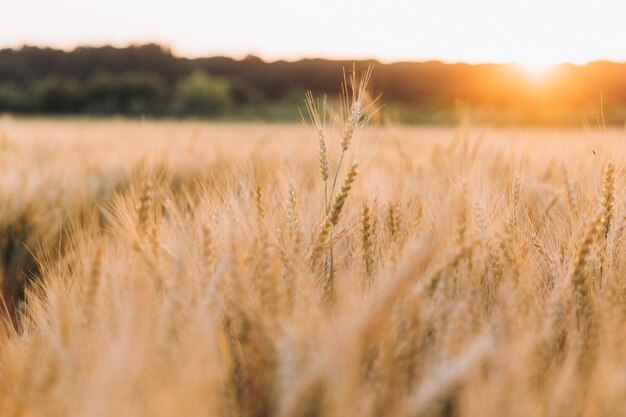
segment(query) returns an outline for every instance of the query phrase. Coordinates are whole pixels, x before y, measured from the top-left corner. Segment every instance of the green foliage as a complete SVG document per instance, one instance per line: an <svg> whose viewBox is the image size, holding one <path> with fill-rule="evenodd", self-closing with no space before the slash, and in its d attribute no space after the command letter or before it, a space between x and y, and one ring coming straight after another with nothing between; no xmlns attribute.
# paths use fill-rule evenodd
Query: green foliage
<svg viewBox="0 0 626 417"><path fill-rule="evenodd" d="M233 99L234 105L245 105L250 104L258 106L266 105L267 101L263 91L246 81L239 78L229 78Z"/></svg>
<svg viewBox="0 0 626 417"><path fill-rule="evenodd" d="M96 114L114 114L119 113L135 115L148 113L153 114L162 112L168 91L166 82L158 75L150 73L131 73L119 75L114 75L106 73L101 73L93 76L85 83L85 111Z"/></svg>
<svg viewBox="0 0 626 417"><path fill-rule="evenodd" d="M48 76L34 83L32 89L32 94L35 104L35 110L50 113L70 113L80 111L82 103L82 91L78 82L71 79L66 79L56 76Z"/></svg>
<svg viewBox="0 0 626 417"><path fill-rule="evenodd" d="M212 116L222 114L232 106L233 102L232 88L230 83L227 80L210 76L203 72L197 71L178 83L176 87L172 103L172 109L175 114L185 114L201 116Z"/></svg>
<svg viewBox="0 0 626 417"><path fill-rule="evenodd" d="M85 92L86 96L85 110L90 113L97 114L114 114L120 112L120 93L116 77L108 73L98 73L90 78L87 83Z"/></svg>
<svg viewBox="0 0 626 417"><path fill-rule="evenodd" d="M24 91L11 83L0 83L0 111L20 112L28 109L30 105L28 94Z"/></svg>

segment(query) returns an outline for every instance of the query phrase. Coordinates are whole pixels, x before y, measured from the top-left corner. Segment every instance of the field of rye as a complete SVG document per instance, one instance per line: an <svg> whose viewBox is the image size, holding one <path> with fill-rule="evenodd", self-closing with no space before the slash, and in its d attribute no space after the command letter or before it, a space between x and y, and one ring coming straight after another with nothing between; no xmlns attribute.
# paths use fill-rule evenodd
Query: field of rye
<svg viewBox="0 0 626 417"><path fill-rule="evenodd" d="M0 119L0 273L4 317L0 340L0 408L2 416L44 417L299 416L626 416L626 137L621 129L496 129L462 126L456 129L389 126L366 123L371 109L358 89L349 92L341 111L324 111L324 102L310 97L307 125L219 124L171 121Z"/></svg>

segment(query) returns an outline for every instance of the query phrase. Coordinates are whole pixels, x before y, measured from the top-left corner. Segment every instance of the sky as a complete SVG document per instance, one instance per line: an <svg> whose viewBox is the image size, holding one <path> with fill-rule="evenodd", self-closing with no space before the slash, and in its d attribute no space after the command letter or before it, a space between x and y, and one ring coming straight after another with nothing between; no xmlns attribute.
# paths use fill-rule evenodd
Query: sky
<svg viewBox="0 0 626 417"><path fill-rule="evenodd" d="M567 62L580 64L599 59L626 61L626 0L427 0L306 0L214 0L202 1L180 0L109 0L100 2L81 0L0 0L0 47L15 47L26 44L70 49L78 45L108 45L125 46L132 43L157 42L170 47L176 55L195 57L217 55L241 57L251 53L269 60L311 57L346 58L375 58L385 62L403 60L439 60L447 62L517 62L532 68Z"/></svg>

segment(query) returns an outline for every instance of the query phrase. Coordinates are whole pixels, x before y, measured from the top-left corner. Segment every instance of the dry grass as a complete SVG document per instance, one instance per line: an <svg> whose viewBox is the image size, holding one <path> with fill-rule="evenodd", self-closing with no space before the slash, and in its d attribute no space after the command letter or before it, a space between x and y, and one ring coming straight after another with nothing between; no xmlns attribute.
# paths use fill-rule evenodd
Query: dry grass
<svg viewBox="0 0 626 417"><path fill-rule="evenodd" d="M373 128L361 122L368 110L357 88L355 101L346 101L339 121L318 113L312 127L157 122L1 120L0 213L3 297L9 315L0 338L0 407L3 416L510 416L626 416L626 260L623 245L626 211L624 196L625 139L621 131L540 130ZM323 108L311 97L308 106L321 113Z"/></svg>

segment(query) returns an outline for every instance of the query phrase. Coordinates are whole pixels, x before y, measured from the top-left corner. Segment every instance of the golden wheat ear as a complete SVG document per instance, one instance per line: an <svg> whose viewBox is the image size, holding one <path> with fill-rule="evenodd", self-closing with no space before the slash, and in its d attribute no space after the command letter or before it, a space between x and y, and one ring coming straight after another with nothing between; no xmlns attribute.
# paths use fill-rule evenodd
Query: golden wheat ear
<svg viewBox="0 0 626 417"><path fill-rule="evenodd" d="M603 237L606 239L608 236L614 215L615 187L615 177L616 169L614 164L612 161L608 161L604 171L602 185L600 203L600 209L603 214L604 218L602 232Z"/></svg>

